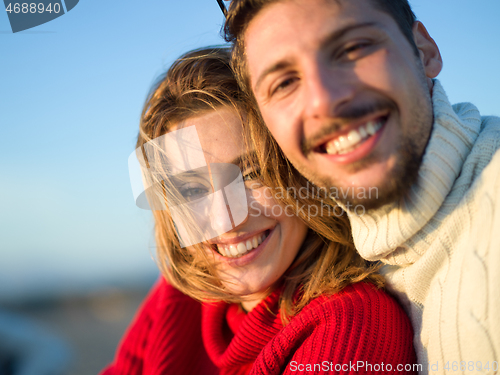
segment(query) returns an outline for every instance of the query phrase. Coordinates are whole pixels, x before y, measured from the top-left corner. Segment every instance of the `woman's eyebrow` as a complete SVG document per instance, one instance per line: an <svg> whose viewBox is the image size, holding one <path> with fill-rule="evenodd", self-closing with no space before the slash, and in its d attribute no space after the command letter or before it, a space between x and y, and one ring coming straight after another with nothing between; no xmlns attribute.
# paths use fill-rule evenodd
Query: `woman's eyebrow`
<svg viewBox="0 0 500 375"><path fill-rule="evenodd" d="M246 161L249 160L256 161L257 159L257 152L255 151L251 151L251 152L243 154L240 155L231 161L229 162L232 164L238 165L241 168L243 164L247 164Z"/></svg>

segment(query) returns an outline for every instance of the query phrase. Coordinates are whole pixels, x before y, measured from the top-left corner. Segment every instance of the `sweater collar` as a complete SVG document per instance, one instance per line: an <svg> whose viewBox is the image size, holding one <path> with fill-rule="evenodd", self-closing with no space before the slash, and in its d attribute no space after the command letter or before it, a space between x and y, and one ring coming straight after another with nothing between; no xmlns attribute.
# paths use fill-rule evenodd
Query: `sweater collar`
<svg viewBox="0 0 500 375"><path fill-rule="evenodd" d="M223 302L212 304L204 304L202 312L202 331L204 344L208 354L213 362L220 368L235 367L253 364L265 345L283 328L279 312L279 298L282 291L279 287L243 318L232 316L229 320L234 321L230 329L227 324L227 315L242 314L235 308L231 310L231 305Z"/></svg>
<svg viewBox="0 0 500 375"><path fill-rule="evenodd" d="M355 244L359 252L364 258L372 261L383 260L387 263L400 265L414 263L425 252L425 247L419 248L412 242L412 237L423 228L436 213L450 192L475 141L480 131L481 121L479 112L475 106L469 103L462 103L452 107L442 86L438 80L434 80L432 99L434 114L434 121L430 139L424 154L417 181L404 198L375 210L371 210L360 216L348 211Z"/></svg>

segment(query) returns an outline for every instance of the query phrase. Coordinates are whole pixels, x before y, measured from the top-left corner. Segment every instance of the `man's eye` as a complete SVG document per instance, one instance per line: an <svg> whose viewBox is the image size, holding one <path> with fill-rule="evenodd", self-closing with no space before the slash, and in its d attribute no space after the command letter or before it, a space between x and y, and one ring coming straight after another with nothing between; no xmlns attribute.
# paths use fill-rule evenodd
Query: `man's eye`
<svg viewBox="0 0 500 375"><path fill-rule="evenodd" d="M290 86L295 82L297 81L297 78L295 77L290 77L292 78L288 78L282 81L277 85L271 90L271 95L273 95L280 91L282 91L286 89Z"/></svg>
<svg viewBox="0 0 500 375"><path fill-rule="evenodd" d="M370 43L366 42L361 42L349 45L341 51L340 56L342 58L348 58L346 59L352 60L363 56L364 52L365 49L370 46Z"/></svg>

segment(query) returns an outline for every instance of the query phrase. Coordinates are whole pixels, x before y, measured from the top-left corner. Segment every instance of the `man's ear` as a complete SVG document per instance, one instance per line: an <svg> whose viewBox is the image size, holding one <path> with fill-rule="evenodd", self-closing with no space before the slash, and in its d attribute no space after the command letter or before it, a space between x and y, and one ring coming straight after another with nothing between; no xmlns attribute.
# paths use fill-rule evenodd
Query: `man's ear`
<svg viewBox="0 0 500 375"><path fill-rule="evenodd" d="M419 51L420 58L422 62L427 78L435 78L441 71L443 63L439 49L435 41L431 37L422 22L416 21L413 26L413 34L415 43Z"/></svg>

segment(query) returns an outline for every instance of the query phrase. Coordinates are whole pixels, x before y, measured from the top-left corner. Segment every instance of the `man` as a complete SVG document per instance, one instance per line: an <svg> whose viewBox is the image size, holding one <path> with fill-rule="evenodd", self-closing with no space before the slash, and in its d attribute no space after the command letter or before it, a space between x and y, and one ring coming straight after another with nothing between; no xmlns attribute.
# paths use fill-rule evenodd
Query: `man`
<svg viewBox="0 0 500 375"><path fill-rule="evenodd" d="M500 230L500 152L500 119L482 116L472 104L450 105L441 84L435 78L443 67L439 49L422 24L417 21L406 0L232 0L225 28L227 40L235 40L234 64L243 89L252 94L269 129L288 158L300 172L314 183L335 190L334 197L348 212L357 249L364 258L373 261L381 260L391 289L400 299L412 319L415 333L415 345L423 373L494 373L497 369L500 350L500 284L495 274L500 262L500 241L493 231ZM353 207L366 208L364 215L357 215Z"/></svg>

